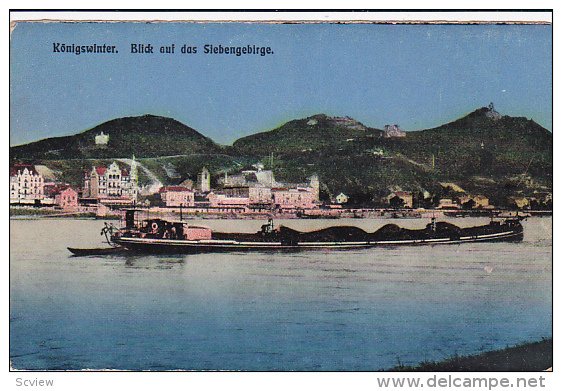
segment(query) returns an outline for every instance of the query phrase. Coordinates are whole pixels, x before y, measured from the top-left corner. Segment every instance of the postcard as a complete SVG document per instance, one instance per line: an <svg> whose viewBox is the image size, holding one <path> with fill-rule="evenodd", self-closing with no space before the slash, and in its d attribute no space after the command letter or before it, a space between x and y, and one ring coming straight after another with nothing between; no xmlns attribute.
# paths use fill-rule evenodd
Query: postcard
<svg viewBox="0 0 562 391"><path fill-rule="evenodd" d="M14 371L255 371L526 372L552 369L553 306L552 239L553 182L552 29L551 12L536 12L530 20L516 12L439 15L374 12L292 13L153 13L149 20L112 13L74 13L69 21L53 10L37 18L32 12L12 14L10 37L10 370Z"/></svg>

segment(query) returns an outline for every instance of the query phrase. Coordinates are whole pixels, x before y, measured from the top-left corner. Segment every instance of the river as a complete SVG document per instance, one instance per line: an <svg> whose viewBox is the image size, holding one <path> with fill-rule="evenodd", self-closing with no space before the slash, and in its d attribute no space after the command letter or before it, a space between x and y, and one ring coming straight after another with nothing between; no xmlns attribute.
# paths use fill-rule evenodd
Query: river
<svg viewBox="0 0 562 391"><path fill-rule="evenodd" d="M490 243L334 251L311 251L284 253L212 254L165 256L141 256L71 257L66 247L100 247L102 221L61 219L10 220L10 359L13 368L35 370L90 369L173 370L379 370L395 366L482 352L552 336L552 218L531 218L524 222L525 238L522 243ZM422 228L428 220L355 219L351 220L298 220L276 221L297 229L310 229L341 224L355 225L371 231L389 222L412 228ZM256 231L264 221L204 220L195 222L226 231ZM487 223L485 218L449 219L454 224L465 226Z"/></svg>

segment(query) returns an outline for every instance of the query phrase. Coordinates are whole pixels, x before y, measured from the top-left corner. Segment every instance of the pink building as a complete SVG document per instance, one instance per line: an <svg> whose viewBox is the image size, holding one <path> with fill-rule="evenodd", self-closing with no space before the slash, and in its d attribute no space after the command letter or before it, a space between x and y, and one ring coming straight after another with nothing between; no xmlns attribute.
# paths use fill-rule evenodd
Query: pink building
<svg viewBox="0 0 562 391"><path fill-rule="evenodd" d="M64 210L76 210L78 207L78 195L77 191L70 187L65 188L60 190L55 196L55 204L62 208Z"/></svg>
<svg viewBox="0 0 562 391"><path fill-rule="evenodd" d="M233 197L223 194L218 194L211 192L207 197L210 203L210 207L247 207L250 203L250 198L246 197Z"/></svg>
<svg viewBox="0 0 562 391"><path fill-rule="evenodd" d="M180 186L163 186L159 191L160 197L167 207L177 207L182 206L186 207L195 205L194 198L194 192L186 187Z"/></svg>
<svg viewBox="0 0 562 391"><path fill-rule="evenodd" d="M272 189L273 202L275 206L284 209L311 209L316 207L315 200L315 194L310 189L300 188L295 189L277 188Z"/></svg>
<svg viewBox="0 0 562 391"><path fill-rule="evenodd" d="M249 193L250 203L255 204L270 204L272 201L272 191L270 187L260 186L249 187Z"/></svg>

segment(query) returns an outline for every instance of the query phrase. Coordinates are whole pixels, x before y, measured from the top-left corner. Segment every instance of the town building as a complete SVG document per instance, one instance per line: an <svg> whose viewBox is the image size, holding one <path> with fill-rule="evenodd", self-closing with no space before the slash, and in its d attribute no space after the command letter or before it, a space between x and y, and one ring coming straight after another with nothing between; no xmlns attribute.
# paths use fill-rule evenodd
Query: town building
<svg viewBox="0 0 562 391"><path fill-rule="evenodd" d="M273 188L271 187L280 187L283 185L275 180L273 172L270 170L263 170L261 165L254 165L258 168L255 170L245 170L238 174L228 176L225 172L224 178L220 178L218 182L224 189L236 187L248 187L246 188L257 186Z"/></svg>
<svg viewBox="0 0 562 391"><path fill-rule="evenodd" d="M86 172L84 177L83 198L108 199L114 199L118 198L136 201L138 197L138 171L137 164L133 155L133 159L131 163L130 172L125 169L121 169L115 161L107 167L103 166L93 166L91 171Z"/></svg>
<svg viewBox="0 0 562 391"><path fill-rule="evenodd" d="M335 198L336 203L339 204L346 204L349 200L348 196L347 195L343 193L339 193Z"/></svg>
<svg viewBox="0 0 562 391"><path fill-rule="evenodd" d="M55 195L54 199L57 206L64 210L74 210L78 209L78 192L71 187L67 186L61 188Z"/></svg>
<svg viewBox="0 0 562 391"><path fill-rule="evenodd" d="M193 190L187 188L182 186L165 186L160 188L159 192L161 199L167 207L191 207L195 205L195 199Z"/></svg>
<svg viewBox="0 0 562 391"><path fill-rule="evenodd" d="M283 209L311 209L317 207L315 202L314 193L308 188L286 189L288 188L271 188L272 193L273 203L276 208Z"/></svg>
<svg viewBox="0 0 562 391"><path fill-rule="evenodd" d="M267 204L271 205L275 203L272 193L272 189L290 189L310 192L311 193L315 203L319 203L320 187L319 177L315 174L308 178L307 183L285 183L276 181L273 171L269 170L263 170L263 165L259 164L254 165L255 170L245 170L238 174L228 176L225 172L224 178L220 178L218 182L222 187L223 192L229 196L246 197L250 199L250 204L255 205L263 205Z"/></svg>
<svg viewBox="0 0 562 391"><path fill-rule="evenodd" d="M216 208L243 208L244 211L249 205L250 201L249 197L237 196L229 196L222 193L218 193L210 192L207 196L211 207Z"/></svg>
<svg viewBox="0 0 562 391"><path fill-rule="evenodd" d="M210 179L210 173L206 167L203 167L202 171L198 174L197 179L197 190L198 190L203 193L207 193L211 191Z"/></svg>
<svg viewBox="0 0 562 391"><path fill-rule="evenodd" d="M459 205L450 198L443 198L439 200L439 204L437 207L437 209L458 209L459 207Z"/></svg>
<svg viewBox="0 0 562 391"><path fill-rule="evenodd" d="M249 187L248 195L251 204L271 204L273 200L272 195L272 191L270 187L263 186L259 185L254 185L256 186Z"/></svg>
<svg viewBox="0 0 562 391"><path fill-rule="evenodd" d="M229 186L222 189L222 193L229 197L240 197L249 198L250 188L249 186Z"/></svg>
<svg viewBox="0 0 562 391"><path fill-rule="evenodd" d="M10 169L10 203L19 203L30 204L39 203L44 197L44 177L37 171L33 165L25 164L15 164Z"/></svg>
<svg viewBox="0 0 562 391"><path fill-rule="evenodd" d="M46 182L44 185L44 197L41 202L44 206L56 206L65 210L76 210L78 207L79 194L77 190L73 189L68 183Z"/></svg>

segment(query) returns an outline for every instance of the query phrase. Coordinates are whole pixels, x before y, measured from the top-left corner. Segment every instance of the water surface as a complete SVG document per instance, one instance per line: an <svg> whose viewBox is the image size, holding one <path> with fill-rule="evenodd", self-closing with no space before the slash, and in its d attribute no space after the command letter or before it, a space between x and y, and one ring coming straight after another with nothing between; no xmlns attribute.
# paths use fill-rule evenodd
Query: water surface
<svg viewBox="0 0 562 391"><path fill-rule="evenodd" d="M60 219L12 220L10 240L10 355L14 369L102 369L165 370L380 370L401 363L414 364L424 360L439 360L457 354L471 354L552 336L552 249L551 218L532 218L524 222L525 238L522 243L481 243L426 247L411 247L341 251L315 251L284 253L218 254L151 256L70 257L66 247L95 247L101 245L101 221ZM428 220L288 220L281 223L302 230L340 224L353 224L371 231L389 222L416 228L424 227ZM260 228L262 221L207 220L198 222L222 230L251 232ZM457 225L465 226L486 223L486 219L450 219Z"/></svg>

